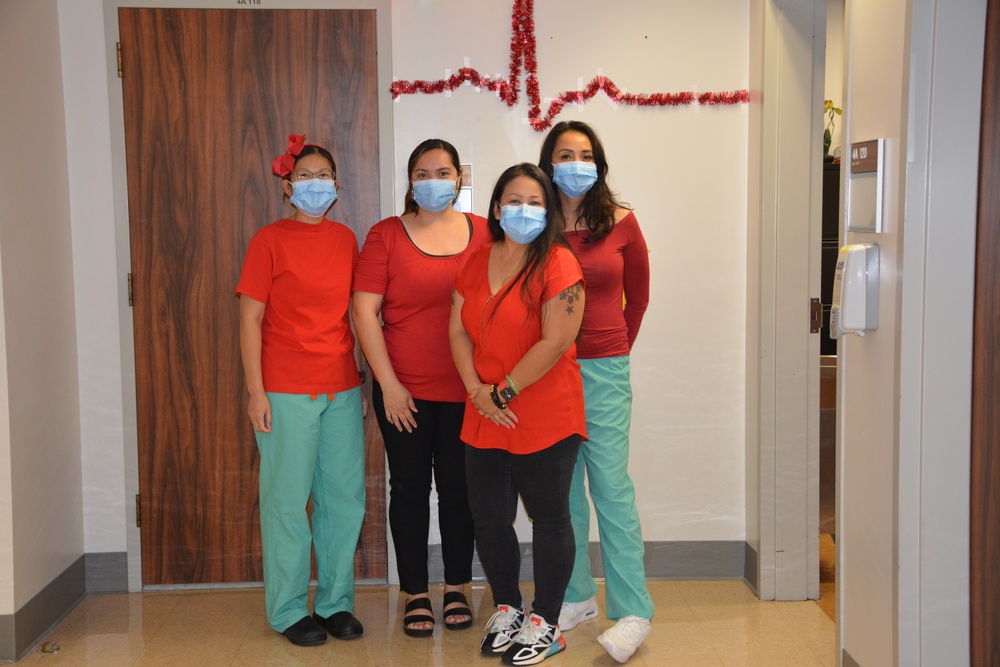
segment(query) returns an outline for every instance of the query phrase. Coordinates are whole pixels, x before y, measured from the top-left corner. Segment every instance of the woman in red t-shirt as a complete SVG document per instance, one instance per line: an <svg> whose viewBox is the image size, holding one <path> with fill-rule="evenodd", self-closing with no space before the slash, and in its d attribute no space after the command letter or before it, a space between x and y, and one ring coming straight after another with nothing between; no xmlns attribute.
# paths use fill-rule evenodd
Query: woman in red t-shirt
<svg viewBox="0 0 1000 667"><path fill-rule="evenodd" d="M570 499L577 553L559 623L564 632L597 615L597 586L592 576L588 548L590 516L584 477L596 510L606 583L606 616L617 623L599 636L598 641L617 661L625 663L648 635L654 607L645 582L644 547L632 480L628 474L629 438L632 399L629 356L649 300L649 264L647 247L634 213L616 199L607 183L608 166L604 149L594 130L581 121L564 121L553 127L543 143L538 165L551 177L558 191L553 213L580 262L588 285L588 302L578 342L578 356L584 384L589 440L582 445L573 478Z"/></svg>
<svg viewBox="0 0 1000 667"><path fill-rule="evenodd" d="M468 395L461 436L467 446L466 463L470 504L475 521L477 550L498 608L491 620L480 650L486 655L502 655L506 664L534 664L566 647L557 624L574 549L568 498L572 472L582 438L586 437L582 387L574 344L582 318L584 297L582 270L545 207L555 199L549 179L534 165L523 163L505 170L492 193L488 223L494 242L475 251L457 276L450 325L452 354ZM532 522L535 598L527 619L519 587L520 551L514 527L519 493Z"/></svg>
<svg viewBox="0 0 1000 667"><path fill-rule="evenodd" d="M360 343L376 378L371 397L384 441L390 476L389 522L393 538L400 587L407 595L402 628L408 636L431 637L435 622L428 594L428 552L429 508L432 473L438 500L444 579L443 618L446 629L468 628L473 620L463 588L471 579L475 529L468 505L465 471L465 448L459 438L466 393L451 358L447 325L455 276L471 252L490 239L484 218L461 213L453 207L462 180L459 156L453 145L441 139L428 139L416 147L408 161L409 182L402 215L390 217L374 225L368 233L355 274L353 312Z"/></svg>
<svg viewBox="0 0 1000 667"><path fill-rule="evenodd" d="M357 241L352 229L325 217L337 198L336 164L326 148L303 144L304 136L291 135L286 153L275 159L272 167L295 214L259 229L248 246L237 290L240 297L240 343L249 398L248 415L254 429L260 455L260 513L266 612L269 624L295 645L310 646L324 644L328 633L343 640L362 636L363 626L354 616L354 557L365 510L364 437L358 365L360 357L349 321L352 272L358 256ZM311 547L316 558L317 580L312 617L308 613ZM305 508L311 496L313 507L311 522Z"/></svg>

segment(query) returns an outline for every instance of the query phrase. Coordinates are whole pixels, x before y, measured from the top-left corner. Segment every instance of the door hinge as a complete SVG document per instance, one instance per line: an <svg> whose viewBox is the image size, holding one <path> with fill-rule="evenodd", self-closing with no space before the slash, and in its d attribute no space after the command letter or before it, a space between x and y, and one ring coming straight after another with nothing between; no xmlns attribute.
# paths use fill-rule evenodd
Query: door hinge
<svg viewBox="0 0 1000 667"><path fill-rule="evenodd" d="M123 78L122 53L122 48L120 42L116 42L117 71L118 78Z"/></svg>
<svg viewBox="0 0 1000 667"><path fill-rule="evenodd" d="M819 298L810 298L810 333L820 333L822 324L822 305Z"/></svg>
<svg viewBox="0 0 1000 667"><path fill-rule="evenodd" d="M140 494L136 494L135 499L135 505L136 527L141 528L141 509Z"/></svg>
<svg viewBox="0 0 1000 667"><path fill-rule="evenodd" d="M128 304L128 305L133 307L133 275L128 272L127 277Z"/></svg>

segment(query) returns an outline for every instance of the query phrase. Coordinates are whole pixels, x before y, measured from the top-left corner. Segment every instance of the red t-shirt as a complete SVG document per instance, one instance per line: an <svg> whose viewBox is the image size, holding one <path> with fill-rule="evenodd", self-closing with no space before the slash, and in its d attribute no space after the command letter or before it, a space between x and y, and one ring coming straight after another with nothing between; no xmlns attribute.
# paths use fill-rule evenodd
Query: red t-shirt
<svg viewBox="0 0 1000 667"><path fill-rule="evenodd" d="M587 286L585 311L578 341L578 358L587 359L628 355L637 336L649 299L649 264L648 249L634 214L630 212L616 224L609 234L596 243L583 243L589 232L567 231L566 236L582 267ZM624 310L622 304L623 293L625 298Z"/></svg>
<svg viewBox="0 0 1000 667"><path fill-rule="evenodd" d="M501 383L514 366L541 337L541 305L583 279L579 263L569 250L559 246L553 247L544 266L541 294L537 298L536 313L532 314L521 299L521 278L498 306L491 296L488 280L491 243L475 251L457 276L456 288L464 299L461 315L462 323L474 346L474 364L481 380L488 384ZM573 434L587 437L582 382L578 364L575 360L575 346L571 346L542 378L521 390L510 406L519 419L515 428L507 429L483 418L468 398L466 403L461 439L473 447L503 449L515 454L527 454L542 450Z"/></svg>
<svg viewBox="0 0 1000 667"><path fill-rule="evenodd" d="M262 369L264 389L269 392L304 394L332 394L359 386L359 379L353 353L354 340L349 321L349 311L353 270L358 258L357 240L352 230L342 224L325 219L317 225L283 219L264 227L256 233L248 247L236 292L266 304L262 325Z"/></svg>
<svg viewBox="0 0 1000 667"><path fill-rule="evenodd" d="M433 401L460 402L466 399L465 389L452 360L448 331L452 291L457 273L472 252L491 239L485 218L467 214L469 225L469 243L461 253L442 256L429 255L420 250L409 237L399 217L390 217L376 224L369 230L355 273L354 290L383 295L381 314L383 322L382 330L390 360L397 378L415 398Z"/></svg>

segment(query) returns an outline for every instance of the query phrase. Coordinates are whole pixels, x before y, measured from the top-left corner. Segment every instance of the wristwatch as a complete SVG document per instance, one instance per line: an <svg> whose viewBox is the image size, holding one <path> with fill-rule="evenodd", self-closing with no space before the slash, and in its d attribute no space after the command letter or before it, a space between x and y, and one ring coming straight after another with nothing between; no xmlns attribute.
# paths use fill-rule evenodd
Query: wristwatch
<svg viewBox="0 0 1000 667"><path fill-rule="evenodd" d="M505 386L498 390L498 394L505 404L510 402L516 395L513 389L509 386Z"/></svg>

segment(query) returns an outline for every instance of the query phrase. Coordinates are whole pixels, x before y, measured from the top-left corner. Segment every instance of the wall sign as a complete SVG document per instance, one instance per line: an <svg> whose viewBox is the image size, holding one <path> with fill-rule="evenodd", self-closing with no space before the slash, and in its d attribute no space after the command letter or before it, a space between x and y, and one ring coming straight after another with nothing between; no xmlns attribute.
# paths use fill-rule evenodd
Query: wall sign
<svg viewBox="0 0 1000 667"><path fill-rule="evenodd" d="M847 185L846 199L847 203L846 219L848 231L882 233L885 204L886 167L888 163L886 156L888 139L879 138L850 144L850 169Z"/></svg>

